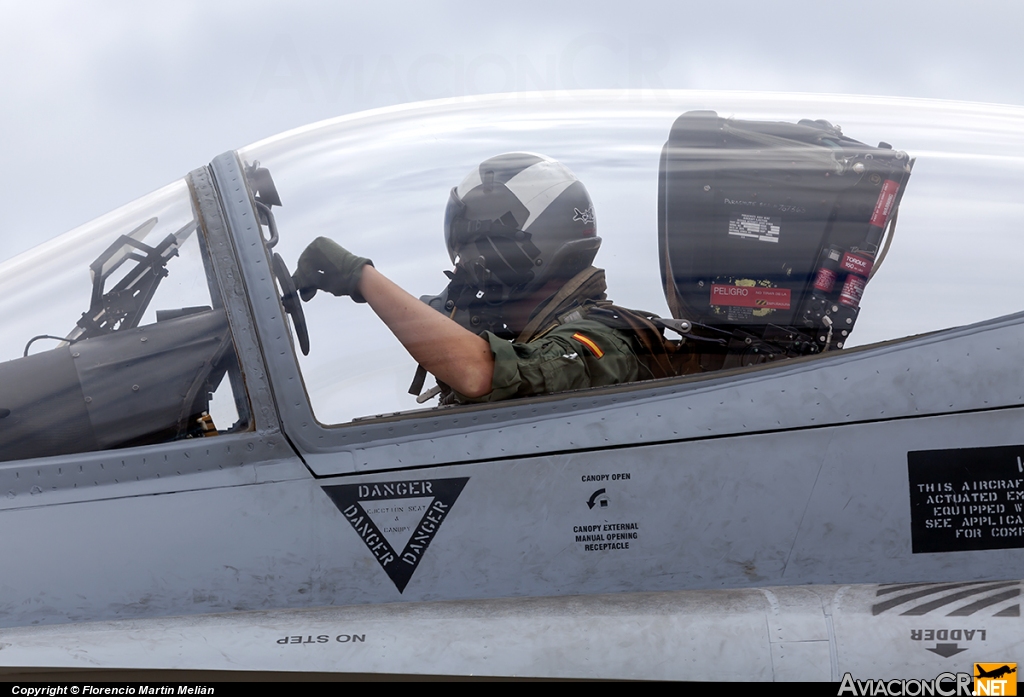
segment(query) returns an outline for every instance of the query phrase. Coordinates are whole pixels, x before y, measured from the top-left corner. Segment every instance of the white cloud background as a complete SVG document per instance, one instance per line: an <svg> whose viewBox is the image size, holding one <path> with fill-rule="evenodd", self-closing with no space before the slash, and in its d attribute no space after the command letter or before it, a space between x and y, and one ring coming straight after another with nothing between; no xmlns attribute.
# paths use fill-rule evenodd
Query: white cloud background
<svg viewBox="0 0 1024 697"><path fill-rule="evenodd" d="M1024 22L1024 5L1012 2L783 1L631 2L438 2L428 3L278 2L3 2L0 34L0 127L4 157L0 178L5 220L0 232L0 261L172 181L223 152L302 124L358 110L426 98L518 90L618 87L797 91L902 96L1024 104L1024 54L1016 36Z"/></svg>

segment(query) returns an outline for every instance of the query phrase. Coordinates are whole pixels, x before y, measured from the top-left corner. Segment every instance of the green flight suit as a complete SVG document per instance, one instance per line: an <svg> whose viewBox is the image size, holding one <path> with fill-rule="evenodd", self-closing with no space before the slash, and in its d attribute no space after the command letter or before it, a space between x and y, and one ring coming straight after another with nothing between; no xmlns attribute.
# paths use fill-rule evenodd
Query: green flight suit
<svg viewBox="0 0 1024 697"><path fill-rule="evenodd" d="M581 319L558 326L528 343L513 343L486 332L480 335L489 341L495 361L491 392L478 398L469 398L456 393L455 400L459 403L489 402L636 381L644 371L638 358L634 339L630 334L593 320Z"/></svg>

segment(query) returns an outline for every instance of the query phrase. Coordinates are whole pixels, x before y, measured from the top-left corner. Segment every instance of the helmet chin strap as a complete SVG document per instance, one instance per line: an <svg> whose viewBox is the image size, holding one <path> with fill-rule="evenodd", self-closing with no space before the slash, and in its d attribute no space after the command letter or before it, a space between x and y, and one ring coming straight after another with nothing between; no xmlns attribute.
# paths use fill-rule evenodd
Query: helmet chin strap
<svg viewBox="0 0 1024 697"><path fill-rule="evenodd" d="M485 330L489 330L500 336L511 339L511 334L505 329L504 309L511 296L511 290L492 276L485 266L474 262L468 265L460 262L453 271L444 271L450 282L442 294L445 299L443 311L463 327L475 333Z"/></svg>

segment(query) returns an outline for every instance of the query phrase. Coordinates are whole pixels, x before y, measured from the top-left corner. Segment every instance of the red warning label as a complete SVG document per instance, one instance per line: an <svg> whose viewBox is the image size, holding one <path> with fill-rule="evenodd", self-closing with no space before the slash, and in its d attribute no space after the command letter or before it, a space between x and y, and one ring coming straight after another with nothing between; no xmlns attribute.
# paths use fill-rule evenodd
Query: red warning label
<svg viewBox="0 0 1024 697"><path fill-rule="evenodd" d="M843 256L840 266L841 270L866 276L870 275L871 269L873 264L872 260L846 252Z"/></svg>
<svg viewBox="0 0 1024 697"><path fill-rule="evenodd" d="M779 309L791 309L791 291L787 289L713 284L711 288L710 305Z"/></svg>
<svg viewBox="0 0 1024 697"><path fill-rule="evenodd" d="M870 221L871 226L884 227L894 204L899 187L898 183L888 178L884 182L874 208Z"/></svg>
<svg viewBox="0 0 1024 697"><path fill-rule="evenodd" d="M814 288L826 293L831 292L835 284L837 277L836 271L821 267L818 271L814 284Z"/></svg>

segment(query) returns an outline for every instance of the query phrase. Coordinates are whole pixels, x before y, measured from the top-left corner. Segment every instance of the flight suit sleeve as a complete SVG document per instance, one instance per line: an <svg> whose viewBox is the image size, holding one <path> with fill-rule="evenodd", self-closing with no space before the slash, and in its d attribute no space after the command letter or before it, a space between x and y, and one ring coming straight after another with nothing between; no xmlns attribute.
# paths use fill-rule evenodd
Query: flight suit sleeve
<svg viewBox="0 0 1024 697"><path fill-rule="evenodd" d="M491 393L473 399L457 394L459 403L488 402L633 381L638 379L640 368L629 335L597 322L582 320L560 326L538 339L528 343L512 343L486 331L481 335L488 340L495 362Z"/></svg>

